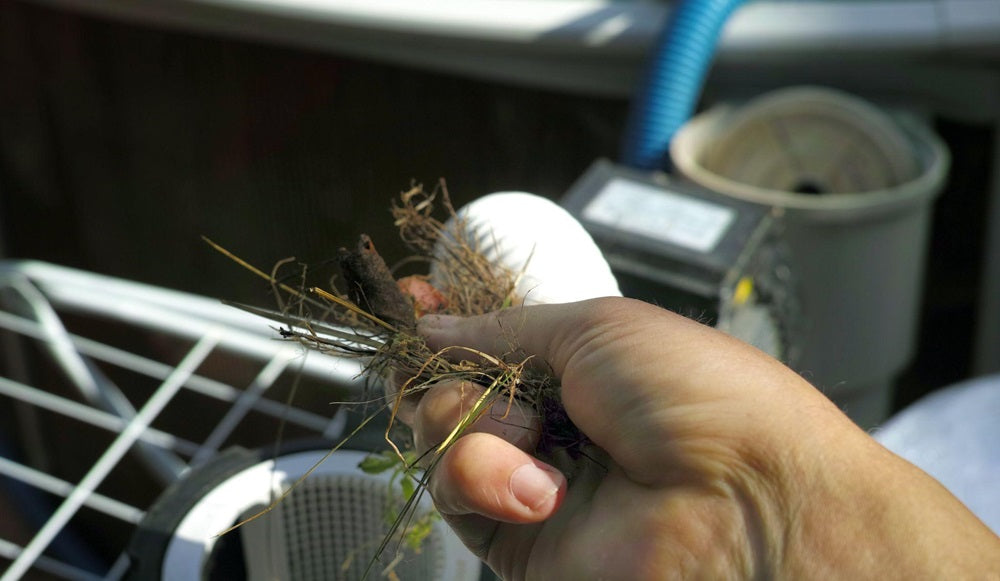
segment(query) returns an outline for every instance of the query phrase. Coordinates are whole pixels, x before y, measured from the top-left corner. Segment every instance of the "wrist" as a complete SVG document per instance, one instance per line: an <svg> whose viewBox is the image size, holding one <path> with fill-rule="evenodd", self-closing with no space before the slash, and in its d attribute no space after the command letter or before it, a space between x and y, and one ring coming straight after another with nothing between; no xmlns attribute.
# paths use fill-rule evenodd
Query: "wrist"
<svg viewBox="0 0 1000 581"><path fill-rule="evenodd" d="M737 494L743 510L747 533L747 549L756 579L852 578L851 573L862 573L852 565L858 555L852 551L872 532L870 520L864 515L877 511L882 500L873 496L871 488L878 482L878 470L885 464L876 457L882 448L822 396L815 392L806 394L794 408L794 417L772 417L754 432L744 451L745 477Z"/></svg>
<svg viewBox="0 0 1000 581"><path fill-rule="evenodd" d="M972 578L990 571L1000 571L1000 540L939 483L908 462L892 454L835 409L833 414L811 419L809 432L798 439L780 487L785 498L777 503L778 526L771 531L771 539L780 550L770 568L776 578L802 579L913 578Z"/></svg>

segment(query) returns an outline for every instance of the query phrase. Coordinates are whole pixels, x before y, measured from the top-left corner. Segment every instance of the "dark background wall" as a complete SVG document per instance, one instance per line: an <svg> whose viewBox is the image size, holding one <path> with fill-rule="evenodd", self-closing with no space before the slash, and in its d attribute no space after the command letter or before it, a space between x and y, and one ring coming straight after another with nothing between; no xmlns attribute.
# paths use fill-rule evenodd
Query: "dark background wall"
<svg viewBox="0 0 1000 581"><path fill-rule="evenodd" d="M557 199L595 157L616 157L628 103L624 100L587 97L479 81L283 47L108 21L19 2L0 3L0 224L4 257L40 259L206 295L266 303L267 287L211 251L199 238L206 234L264 268L289 255L316 264L366 231L390 259L404 256L387 212L392 199L414 179L429 185L445 177L456 206L493 190L519 189ZM955 156L950 183L937 204L918 358L901 382L898 405L968 375L978 282L992 134L988 129L939 118L937 126Z"/></svg>
<svg viewBox="0 0 1000 581"><path fill-rule="evenodd" d="M310 262L331 256L336 247L351 243L361 231L370 233L388 256L401 256L388 212L390 201L414 179L429 185L444 177L457 204L498 189L521 189L557 197L595 157L614 155L626 104L488 84L319 54L117 24L29 6L8 4L2 10L2 60L0 180L7 256L31 256L200 293L231 296L254 283L213 256L198 236L208 234L263 267L292 254Z"/></svg>

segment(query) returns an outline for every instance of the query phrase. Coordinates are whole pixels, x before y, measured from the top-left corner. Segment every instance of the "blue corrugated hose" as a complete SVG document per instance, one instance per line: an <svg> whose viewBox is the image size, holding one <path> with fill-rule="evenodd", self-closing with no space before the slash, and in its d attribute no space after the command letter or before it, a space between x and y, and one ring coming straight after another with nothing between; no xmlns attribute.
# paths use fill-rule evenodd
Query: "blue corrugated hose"
<svg viewBox="0 0 1000 581"><path fill-rule="evenodd" d="M675 5L652 54L642 85L633 100L625 136L622 161L627 165L643 169L660 169L666 166L670 141L675 133L693 114L722 29L730 15L744 0L682 0Z"/></svg>

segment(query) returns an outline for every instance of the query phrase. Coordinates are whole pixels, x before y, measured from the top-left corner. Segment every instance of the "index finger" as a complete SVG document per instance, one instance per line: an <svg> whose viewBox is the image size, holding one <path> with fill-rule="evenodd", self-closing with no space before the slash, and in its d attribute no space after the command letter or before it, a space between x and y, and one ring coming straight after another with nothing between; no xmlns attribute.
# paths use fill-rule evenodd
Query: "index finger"
<svg viewBox="0 0 1000 581"><path fill-rule="evenodd" d="M466 319L427 316L421 320L419 328L431 347L436 349L457 345L490 353L507 353L514 347L544 360L562 383L562 402L570 418L594 443L616 456L615 449L628 449L628 434L622 433L619 418L634 418L637 412L645 413L650 407L650 385L639 385L644 368L652 364L662 366L662 353L649 354L641 339L636 338L637 326L649 327L651 322L666 317L668 333L675 326L689 326L679 316L675 322L670 314L644 303L622 299L613 299L506 309L495 313ZM648 375L656 377L659 386L660 371L650 371ZM665 348L661 337L656 347Z"/></svg>
<svg viewBox="0 0 1000 581"><path fill-rule="evenodd" d="M735 403L742 397L768 395L746 389L751 384L761 384L770 394L789 381L802 381L798 376L758 351L711 328L649 304L622 298L607 298L573 303L512 308L474 318L424 317L418 327L432 348L460 345L488 352L508 352L513 345L546 361L561 382L561 400L569 418L590 440L606 451L635 478L650 483L670 476L663 467L683 468L677 461L703 455L705 435L749 433L766 418L753 417L745 405ZM683 454L682 446L699 446L698 455Z"/></svg>

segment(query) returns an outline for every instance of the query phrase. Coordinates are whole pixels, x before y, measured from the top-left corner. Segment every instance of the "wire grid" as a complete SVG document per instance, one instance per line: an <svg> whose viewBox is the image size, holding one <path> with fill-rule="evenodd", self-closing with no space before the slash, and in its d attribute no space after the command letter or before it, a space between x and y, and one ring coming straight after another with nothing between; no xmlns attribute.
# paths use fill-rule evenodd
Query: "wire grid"
<svg viewBox="0 0 1000 581"><path fill-rule="evenodd" d="M306 352L299 345L280 340L265 320L206 298L38 262L0 262L0 371L0 512L10 516L0 520L0 581L23 579L120 579L130 566L123 549L146 509L166 486L228 445L272 446L280 429L286 437L339 439L348 420L346 407L330 403L358 397L360 364L353 360ZM289 406L286 398L294 389L295 398Z"/></svg>

